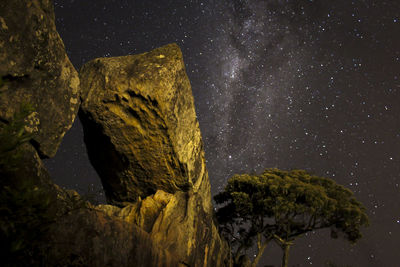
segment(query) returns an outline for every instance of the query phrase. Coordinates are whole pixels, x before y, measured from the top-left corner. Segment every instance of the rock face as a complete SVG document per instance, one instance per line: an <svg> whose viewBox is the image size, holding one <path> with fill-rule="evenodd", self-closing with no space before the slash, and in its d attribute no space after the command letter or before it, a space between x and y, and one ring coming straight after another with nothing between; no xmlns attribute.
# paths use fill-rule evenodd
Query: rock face
<svg viewBox="0 0 400 267"><path fill-rule="evenodd" d="M30 144L26 143L16 149L13 153L19 153L21 158L15 161L11 168L0 168L0 207L3 211L0 215L0 233L2 266L103 266L118 267L139 266L163 267L180 266L178 260L165 249L157 245L148 233L133 223L109 214L85 201L74 190L63 190L52 182L35 149ZM16 249L14 244L19 244L20 249Z"/></svg>
<svg viewBox="0 0 400 267"><path fill-rule="evenodd" d="M193 98L189 81L185 72L181 51L177 45L171 44L140 55L96 59L83 66L80 75L82 89L84 94L80 115L83 124L88 152L91 161L101 177L108 201L116 206L107 205L99 207L109 215L116 216L127 222L138 225L149 234L154 242L177 257L184 266L224 266L229 254L226 244L221 240L213 221L210 188L199 127L195 114Z"/></svg>
<svg viewBox="0 0 400 267"><path fill-rule="evenodd" d="M228 266L227 260L229 253L226 243L222 241L214 224L208 175L205 165L204 152L189 81L186 75L181 52L177 45L171 44L141 55L93 60L84 66L81 72L81 88L78 75L68 59L62 42L55 28L52 3L48 0L0 0L0 142L0 232L2 265L9 266L93 266L184 267ZM101 177L110 205L93 206L71 190L63 190L54 184L40 158L54 156L65 132L70 129L82 100L80 115L84 127L86 144L91 161ZM28 103L34 111L20 119L21 125L12 123ZM30 134L17 135L22 131Z"/></svg>
<svg viewBox="0 0 400 267"><path fill-rule="evenodd" d="M0 88L0 120L10 121L14 113L18 111L22 104L30 104L36 112L34 116L39 125L32 141L41 157L50 157L54 156L65 132L71 127L79 108L79 79L76 71L66 55L64 45L55 28L53 5L50 0L9 0L0 2L0 78L4 83Z"/></svg>
<svg viewBox="0 0 400 267"><path fill-rule="evenodd" d="M169 252L179 260L180 266L229 266L228 261L229 251L226 243L221 240L218 232L210 215L203 210L201 197L183 192L178 192L170 194L160 190L155 194L133 204L129 204L122 208L110 205L101 205L97 208L112 216L117 217L130 224L137 225L148 233L155 244Z"/></svg>
<svg viewBox="0 0 400 267"><path fill-rule="evenodd" d="M100 176L109 202L120 205L124 202L135 202L139 197L144 198L160 189L170 193L178 191L188 191L190 187L197 192L206 178L203 148L190 85L185 70L180 50L177 45L173 44L139 55L96 59L84 65L80 73L84 100L81 107L80 117L83 123L85 138L90 159ZM205 203L206 209L210 208L210 203Z"/></svg>
<svg viewBox="0 0 400 267"><path fill-rule="evenodd" d="M88 207L71 211L66 215L61 217L55 225L50 229L49 234L50 243L55 244L46 250L47 258L47 266L113 266L117 267L128 266L171 267L180 266L176 257L174 257L167 251L156 245L150 237L150 235L132 223L128 223L113 216L109 216L102 211L88 205Z"/></svg>

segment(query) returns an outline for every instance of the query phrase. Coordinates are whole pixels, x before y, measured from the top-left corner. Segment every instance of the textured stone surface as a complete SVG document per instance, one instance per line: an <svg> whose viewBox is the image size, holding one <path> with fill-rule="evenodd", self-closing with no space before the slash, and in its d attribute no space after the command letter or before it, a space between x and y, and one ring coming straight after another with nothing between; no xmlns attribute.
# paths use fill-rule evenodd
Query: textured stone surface
<svg viewBox="0 0 400 267"><path fill-rule="evenodd" d="M107 215L103 212L92 207L82 209L74 210L61 217L51 229L49 235L49 243L54 244L47 252L47 266L113 266L122 267L126 266L155 267L171 267L180 266L176 258L167 251L154 244L148 233L147 233L134 224L123 221L116 217Z"/></svg>
<svg viewBox="0 0 400 267"><path fill-rule="evenodd" d="M34 120L38 122L38 129L33 138L33 142L41 157L50 157L54 156L63 136L71 126L78 111L79 104L79 80L78 75L68 58L65 51L64 45L55 28L53 5L50 0L9 0L0 2L0 76L5 83L0 88L0 119L8 122L23 103L30 103L36 112Z"/></svg>
<svg viewBox="0 0 400 267"><path fill-rule="evenodd" d="M115 216L131 224L136 224L149 233L154 243L174 255L185 266L228 266L228 247L220 238L211 216L205 212L202 207L202 199L198 194L191 192L178 192L171 194L158 190L156 194L122 208L110 205L101 205L97 208L112 216Z"/></svg>
<svg viewBox="0 0 400 267"><path fill-rule="evenodd" d="M0 235L2 249L0 253L4 266L106 266L127 267L131 266L146 267L173 267L185 266L180 264L176 255L172 255L168 250L156 244L149 233L138 227L135 221L124 220L108 211L103 211L100 207L96 207L85 201L73 190L63 190L52 182L35 149L28 143L24 143L9 153L18 153L18 157L12 160L12 165L0 168L0 208L2 212L0 216L0 226L14 225L12 229L0 228ZM160 207L165 204L161 201L154 205L155 199L143 205L143 212L140 217L147 220L140 225L152 225L156 217L151 214L158 214L158 209L149 209L148 207ZM22 243L28 245L34 241L34 246L17 253L10 254L9 248L14 240L11 236L27 242ZM7 209L12 209L13 217L13 222L7 214ZM30 233L26 229L35 233L40 233L33 239ZM114 206L109 206L113 209L120 209ZM42 218L46 221L37 221ZM39 195L44 200L38 199Z"/></svg>
<svg viewBox="0 0 400 267"><path fill-rule="evenodd" d="M80 114L84 129L86 142L90 159L101 177L108 201L115 206L102 204L99 208L103 211L124 221L137 225L147 232L155 243L176 257L183 266L226 266L229 253L226 243L221 240L213 220L209 181L205 163L203 147L198 123L196 117L190 84L186 75L181 52L177 45L171 44L140 55L96 59L83 66L80 75L83 93L83 101Z"/></svg>
<svg viewBox="0 0 400 267"><path fill-rule="evenodd" d="M170 193L178 191L188 191L190 187L197 192L203 183L204 204L206 209L210 208L209 186L202 182L204 178L208 180L205 168L203 147L192 95L190 84L186 74L181 52L177 45L171 44L140 55L96 59L84 65L80 73L82 89L84 93L80 116L83 123L85 138L90 159L100 176L109 202L120 205L126 202L135 202L139 197L144 198L160 189Z"/></svg>
<svg viewBox="0 0 400 267"><path fill-rule="evenodd" d="M220 238L213 222L209 180L205 165L204 153L189 81L186 75L180 49L175 45L169 45L141 55L93 60L84 66L81 73L83 88L81 93L77 74L66 55L63 44L55 29L52 2L45 0L0 1L0 122L9 122L25 102L31 104L34 110L27 119L26 131L33 132L33 139L16 148L19 152L15 165L8 168L0 168L1 183L0 194L4 188L28 177L34 180L28 192L47 192L38 212L48 219L34 226L22 222L22 228L45 233L36 242L37 247L27 252L27 265L64 266L135 266L142 267L227 266L228 248ZM84 127L86 143L91 161L101 177L109 202L117 205L103 205L96 207L84 202L75 191L61 189L52 182L39 157L50 157L55 154L63 136L73 123L81 98L83 101L80 114ZM18 198L6 203L6 207L20 202ZM15 214L31 209L28 203ZM24 190L15 194L25 196ZM31 198L40 203L41 198ZM35 259L29 257L34 251ZM53 201L47 203L47 196Z"/></svg>

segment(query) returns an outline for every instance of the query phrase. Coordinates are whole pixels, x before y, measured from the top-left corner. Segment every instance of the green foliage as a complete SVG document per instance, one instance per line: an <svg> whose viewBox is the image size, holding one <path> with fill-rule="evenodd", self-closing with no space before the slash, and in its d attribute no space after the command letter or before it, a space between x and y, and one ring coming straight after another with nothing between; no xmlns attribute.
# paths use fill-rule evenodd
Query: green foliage
<svg viewBox="0 0 400 267"><path fill-rule="evenodd" d="M27 124L26 120L29 115L34 111L32 106L29 104L23 103L20 108L20 111L15 113L12 120L8 123L1 126L0 130L0 141L1 139L0 153L4 153L10 151L14 149L19 145L29 140L32 135L24 129Z"/></svg>
<svg viewBox="0 0 400 267"><path fill-rule="evenodd" d="M27 131L26 127L28 122L27 123L27 118L33 113L33 109L31 105L27 104L21 104L20 111L15 113L12 120L7 123L0 124L0 169L6 166L10 168L18 159L21 155L20 152L14 150L22 144L29 141L33 136L32 132Z"/></svg>
<svg viewBox="0 0 400 267"><path fill-rule="evenodd" d="M224 191L215 196L216 204L222 204L216 214L221 230L231 242L235 257L253 245L257 234L262 234L264 244L273 239L287 252L294 239L307 232L325 228L331 228L331 237L336 238L339 232L344 234L345 238L351 242L355 242L361 237L360 226L368 226L368 218L361 203L357 201L351 191L330 179L312 175L303 170L284 171L276 169L267 169L260 175L252 175L246 174L236 175L229 179Z"/></svg>

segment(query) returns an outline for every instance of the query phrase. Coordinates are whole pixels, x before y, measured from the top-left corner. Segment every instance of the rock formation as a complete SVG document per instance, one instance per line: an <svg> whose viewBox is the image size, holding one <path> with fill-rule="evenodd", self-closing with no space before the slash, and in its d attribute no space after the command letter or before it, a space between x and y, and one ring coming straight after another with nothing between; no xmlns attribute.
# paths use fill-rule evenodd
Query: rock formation
<svg viewBox="0 0 400 267"><path fill-rule="evenodd" d="M30 104L36 112L35 119L40 125L31 142L36 148L42 157L50 157L54 156L65 132L71 127L79 108L79 79L76 71L66 55L64 45L55 27L53 5L49 0L34 1L20 0L0 1L0 76L4 83L0 90L0 120L10 121L14 113L19 111L21 104Z"/></svg>
<svg viewBox="0 0 400 267"><path fill-rule="evenodd" d="M140 55L96 59L84 65L81 70L80 76L84 99L82 103L80 115L84 128L85 138L90 159L100 176L109 202L122 207L110 206L100 207L106 212L140 226L149 233L154 241L190 266L203 266L208 263L212 266L222 266L224 246L213 223L209 181L205 161L200 131L194 108L194 102L189 81L186 74L181 52L177 44L171 44Z"/></svg>
<svg viewBox="0 0 400 267"><path fill-rule="evenodd" d="M139 228L136 224L127 222L106 214L101 210L87 203L85 203L83 208L70 208L67 215L60 216L56 224L51 227L49 231L49 236L50 244L56 244L46 249L47 259L47 266L114 266L163 267L180 266L178 259L168 251L158 246L151 238L148 233ZM73 192L62 192L59 197L59 201L66 200L69 204L71 201L71 195L77 199L75 201L79 203L79 196Z"/></svg>
<svg viewBox="0 0 400 267"><path fill-rule="evenodd" d="M83 123L89 156L102 179L108 201L117 204L134 201L155 193L158 188L171 193L178 191L188 191L191 187L195 192L204 183L204 193L209 197L206 173L200 132L194 108L194 103L189 81L186 75L181 53L177 45L168 45L145 54L113 58L104 58L96 59L84 65L80 73L84 98L81 109L80 117ZM206 208L210 208L208 202Z"/></svg>
<svg viewBox="0 0 400 267"><path fill-rule="evenodd" d="M52 3L48 0L0 0L0 143L0 216L0 232L2 264L19 265L72 266L166 266L227 266L228 249L226 243L222 241L214 224L209 182L200 131L195 113L192 94L179 47L174 43L141 55L112 58L95 59L84 66L79 79L65 52L64 46L55 28ZM54 156L65 132L71 127L79 108L89 156L100 176L110 205L93 206L72 190L63 190L53 183L40 159ZM12 123L27 103L34 109L23 121L23 126ZM5 145L10 139L21 141Z"/></svg>

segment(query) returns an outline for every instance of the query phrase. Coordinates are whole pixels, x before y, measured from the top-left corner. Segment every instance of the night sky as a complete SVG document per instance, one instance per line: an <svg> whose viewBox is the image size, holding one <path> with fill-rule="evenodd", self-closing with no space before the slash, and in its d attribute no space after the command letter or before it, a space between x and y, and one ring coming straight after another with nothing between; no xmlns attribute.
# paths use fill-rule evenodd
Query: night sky
<svg viewBox="0 0 400 267"><path fill-rule="evenodd" d="M372 225L363 231L364 237L353 247L343 240L330 240L329 231L312 233L297 240L291 250L289 266L324 266L325 260L331 260L340 266L349 265L353 267L399 267L400 228L400 2L396 0L296 0L235 0L185 1L145 0L141 1L91 0L55 0L57 29L64 41L68 55L77 70L90 59L142 53L175 41L182 49L187 72L192 85L196 108L205 147L207 163L213 194L221 190L229 177L236 173L260 172L269 167L306 169L314 174L331 178L355 192L356 197L366 206ZM101 189L100 180L88 160L83 141L82 128L78 119L65 137L56 157L45 162L55 181L61 185L82 192ZM262 263L279 266L281 255L280 249L271 244L267 249Z"/></svg>

